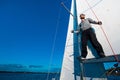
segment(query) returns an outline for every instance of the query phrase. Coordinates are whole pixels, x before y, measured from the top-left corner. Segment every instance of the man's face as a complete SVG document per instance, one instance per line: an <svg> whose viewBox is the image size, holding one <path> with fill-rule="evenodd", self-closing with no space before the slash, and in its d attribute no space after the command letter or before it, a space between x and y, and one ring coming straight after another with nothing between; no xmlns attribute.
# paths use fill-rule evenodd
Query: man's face
<svg viewBox="0 0 120 80"><path fill-rule="evenodd" d="M83 15L80 15L80 19L85 19L85 15L81 14Z"/></svg>

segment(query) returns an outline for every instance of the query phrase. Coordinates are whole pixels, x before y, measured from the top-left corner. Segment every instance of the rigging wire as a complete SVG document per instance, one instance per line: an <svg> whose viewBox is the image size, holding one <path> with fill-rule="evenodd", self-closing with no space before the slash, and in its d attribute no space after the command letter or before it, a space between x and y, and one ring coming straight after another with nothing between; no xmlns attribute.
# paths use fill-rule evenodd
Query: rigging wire
<svg viewBox="0 0 120 80"><path fill-rule="evenodd" d="M97 3L90 7L92 8L96 7L99 3L103 1L104 0L99 0ZM88 9L87 9L81 12L84 13L90 9L89 7ZM92 4L92 1L91 2Z"/></svg>
<svg viewBox="0 0 120 80"><path fill-rule="evenodd" d="M50 70L53 58L54 51L55 49L55 45L57 37L58 30L59 26L59 21L61 14L60 16L61 12L61 8L59 8L58 17L57 23L56 26L55 35L54 36L52 48L50 58L49 67L48 65L49 69L48 67L48 72L46 80L50 80L49 79Z"/></svg>
<svg viewBox="0 0 120 80"><path fill-rule="evenodd" d="M70 36L67 42L67 46L66 44L65 48L69 46L68 44L69 44L72 34L69 34ZM55 76L55 80L56 79L58 75L61 70L58 70ZM62 6L66 7L66 9L68 8L64 5L65 2L64 0L64 3L62 1L61 4ZM67 0L65 1L67 2L69 1ZM68 51L67 53L69 53ZM68 9L68 11L69 11L69 10ZM71 14L72 16L72 13Z"/></svg>
<svg viewBox="0 0 120 80"><path fill-rule="evenodd" d="M100 26L106 39L111 49L112 53L113 53L115 58L117 62L120 62L117 55L116 54L108 38L106 33L101 25ZM85 0L87 4L90 8L91 11L94 15L99 22L99 19L94 11L91 6L88 2L89 1Z"/></svg>
<svg viewBox="0 0 120 80"><path fill-rule="evenodd" d="M74 17L74 16L70 11L64 4L62 1L61 4L70 14Z"/></svg>

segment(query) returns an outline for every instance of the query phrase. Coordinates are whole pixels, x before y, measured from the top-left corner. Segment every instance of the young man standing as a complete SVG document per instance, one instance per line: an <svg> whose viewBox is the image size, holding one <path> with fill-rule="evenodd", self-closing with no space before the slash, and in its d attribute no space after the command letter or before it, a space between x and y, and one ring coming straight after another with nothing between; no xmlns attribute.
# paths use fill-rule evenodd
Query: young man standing
<svg viewBox="0 0 120 80"><path fill-rule="evenodd" d="M103 22L99 21L98 22L91 19L92 18L86 18L85 20L85 14L80 14L81 24L80 22L79 26L82 31L81 42L81 54L80 58L83 59L85 59L88 53L87 52L87 45L88 39L90 41L92 45L96 50L100 58L101 58L105 57L103 49L101 45L98 41L95 34L92 29L91 23L94 24L102 25L102 23ZM80 31L81 30L75 31L73 30L70 32L75 33L79 33Z"/></svg>

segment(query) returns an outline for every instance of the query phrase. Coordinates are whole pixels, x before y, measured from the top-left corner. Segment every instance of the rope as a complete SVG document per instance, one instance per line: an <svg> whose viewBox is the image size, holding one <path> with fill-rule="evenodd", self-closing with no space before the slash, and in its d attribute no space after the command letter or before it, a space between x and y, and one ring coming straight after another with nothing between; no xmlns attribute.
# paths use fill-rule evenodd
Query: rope
<svg viewBox="0 0 120 80"><path fill-rule="evenodd" d="M64 4L62 1L61 4L74 18L74 16L73 15ZM55 80L56 79L60 70L58 70L55 76ZM58 19L60 19L60 16L61 10L60 8ZM70 40L71 36L71 35L70 33L70 37L67 43L68 44ZM58 26L56 29L56 35L57 33ZM49 79L49 75L48 73L47 80ZM59 24L59 20L57 23L57 27ZM55 44L55 40L53 45L54 47ZM53 55L52 53L51 60ZM56 36L55 34L55 38L56 40ZM67 46L69 45L65 46L65 47L69 47ZM53 49L52 52L54 51ZM67 3L67 0L66 1Z"/></svg>
<svg viewBox="0 0 120 80"><path fill-rule="evenodd" d="M117 62L120 62L117 55L115 53L115 51L114 51L112 46L107 36L107 35L104 30L102 26L100 25L101 28L106 39L111 49L112 53L113 53L115 58ZM92 8L91 9L91 5L87 2L89 1L85 0L87 4L90 8L90 9L98 21L99 21L99 19Z"/></svg>
<svg viewBox="0 0 120 80"><path fill-rule="evenodd" d="M74 17L74 16L70 11L64 4L62 1L61 4L70 14Z"/></svg>
<svg viewBox="0 0 120 80"><path fill-rule="evenodd" d="M99 3L100 5L100 2L103 0L99 0L97 3L90 7L92 8L96 7ZM81 12L84 13L90 9L89 7L88 9L87 9ZM92 4L92 1L91 2Z"/></svg>
<svg viewBox="0 0 120 80"><path fill-rule="evenodd" d="M55 48L55 44L57 36L59 25L59 21L61 14L60 16L61 12L61 8L60 7L59 11L57 23L57 26L55 32L53 44L51 53L50 57L50 61L49 65L48 72L46 80L49 80L49 77L51 65L53 58L53 56Z"/></svg>

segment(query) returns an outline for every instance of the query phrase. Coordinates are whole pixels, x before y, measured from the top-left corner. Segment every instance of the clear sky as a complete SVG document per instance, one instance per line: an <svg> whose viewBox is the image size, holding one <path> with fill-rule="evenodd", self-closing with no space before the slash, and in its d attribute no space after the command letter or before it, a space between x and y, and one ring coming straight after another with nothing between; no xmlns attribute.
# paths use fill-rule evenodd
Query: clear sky
<svg viewBox="0 0 120 80"><path fill-rule="evenodd" d="M64 51L65 43L68 25L69 17L69 13L62 7L60 3L63 1L68 8L70 9L71 0L0 0L0 64L14 64L33 65L39 65L46 69L50 68L49 67L49 64L51 64L51 68L56 69L62 68L61 67ZM54 46L54 42L55 40L55 44ZM52 55L52 60L51 58ZM56 31L57 29L57 33ZM55 37L56 35L56 39Z"/></svg>
<svg viewBox="0 0 120 80"><path fill-rule="evenodd" d="M64 49L66 36L68 25L69 17L69 13L59 4L64 0L1 0L0 3L0 64L11 64L36 65L40 65L44 67L48 67L48 66L51 62L51 66L58 68L60 68L61 67ZM66 5L69 9L70 7L71 0L67 0L67 3ZM53 49L54 39L55 40L54 51ZM51 58L51 54L53 54L52 61ZM57 35L56 32L56 28L57 30ZM56 41L55 38L55 34L56 36Z"/></svg>

